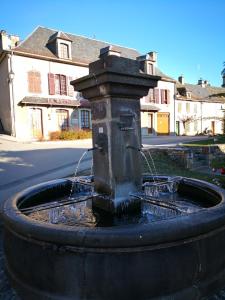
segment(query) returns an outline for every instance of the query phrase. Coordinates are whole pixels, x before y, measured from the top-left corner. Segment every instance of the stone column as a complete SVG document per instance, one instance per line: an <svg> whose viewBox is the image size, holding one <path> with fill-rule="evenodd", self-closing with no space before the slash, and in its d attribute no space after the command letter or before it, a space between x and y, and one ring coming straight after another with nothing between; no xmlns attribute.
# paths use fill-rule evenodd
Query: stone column
<svg viewBox="0 0 225 300"><path fill-rule="evenodd" d="M139 61L120 57L120 51L110 46L105 48L101 49L99 60L94 62L89 65L89 75L71 82L75 90L81 92L86 99L90 100L92 113L93 146L97 149L93 151L94 171L94 186L96 192L107 194L112 201L102 204L103 208L110 211L114 210L117 205L128 198L130 193L134 193L141 190L141 157L139 149L141 148L140 111L140 98L147 95L149 88L155 87L160 77L143 74L139 73Z"/></svg>

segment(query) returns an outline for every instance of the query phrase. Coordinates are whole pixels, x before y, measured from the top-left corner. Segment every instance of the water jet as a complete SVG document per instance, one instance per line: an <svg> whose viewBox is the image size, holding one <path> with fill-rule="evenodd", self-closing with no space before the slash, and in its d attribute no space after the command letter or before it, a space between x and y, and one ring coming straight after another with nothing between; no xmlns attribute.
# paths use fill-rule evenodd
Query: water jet
<svg viewBox="0 0 225 300"><path fill-rule="evenodd" d="M35 186L23 191L5 202L3 211L4 229L4 244L7 271L14 287L22 299L86 299L95 300L116 299L120 300L177 299L199 299L212 293L225 285L225 206L224 191L218 187L207 182L181 177L158 176L153 174L142 175L141 164L140 105L139 99L148 93L149 88L155 88L160 77L139 73L139 61L121 57L112 47L101 50L100 60L90 64L88 76L73 81L74 88L91 102L93 131L93 176L60 179Z"/></svg>

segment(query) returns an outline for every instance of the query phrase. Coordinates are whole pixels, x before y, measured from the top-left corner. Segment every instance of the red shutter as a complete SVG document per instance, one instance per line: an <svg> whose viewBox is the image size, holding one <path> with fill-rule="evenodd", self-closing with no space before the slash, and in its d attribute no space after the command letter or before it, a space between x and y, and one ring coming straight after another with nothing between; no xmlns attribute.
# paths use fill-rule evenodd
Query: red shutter
<svg viewBox="0 0 225 300"><path fill-rule="evenodd" d="M54 74L50 73L48 73L48 77L49 89L49 93L50 95L54 95L55 93L55 87Z"/></svg>
<svg viewBox="0 0 225 300"><path fill-rule="evenodd" d="M159 89L154 89L155 97L155 103L158 103L159 105Z"/></svg>
<svg viewBox="0 0 225 300"><path fill-rule="evenodd" d="M165 91L163 88L161 91L161 103L164 104L165 102Z"/></svg>
<svg viewBox="0 0 225 300"><path fill-rule="evenodd" d="M167 104L170 104L170 90L167 90Z"/></svg>

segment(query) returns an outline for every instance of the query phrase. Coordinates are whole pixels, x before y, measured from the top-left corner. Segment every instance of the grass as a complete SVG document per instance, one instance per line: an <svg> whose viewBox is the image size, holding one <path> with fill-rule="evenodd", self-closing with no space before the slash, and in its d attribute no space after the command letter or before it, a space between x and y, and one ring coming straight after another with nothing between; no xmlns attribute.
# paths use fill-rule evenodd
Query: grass
<svg viewBox="0 0 225 300"><path fill-rule="evenodd" d="M189 177L207 181L207 182L216 183L224 188L225 188L225 176L221 175L211 174L202 173L197 171L187 170L189 169L185 168L175 161L174 161L165 153L157 152L156 154L155 150L153 153L152 151L152 157L154 161L155 167L155 169L149 155L147 153L146 156L147 158L152 170L153 174L155 174L155 170L156 168L156 173L160 175L173 175L178 176ZM149 172L149 170L146 162L143 162L144 166L144 172Z"/></svg>
<svg viewBox="0 0 225 300"><path fill-rule="evenodd" d="M203 140L198 141L190 142L187 144L182 144L185 146L207 146L221 144L225 144L225 135L219 135L221 136L210 137L209 139Z"/></svg>

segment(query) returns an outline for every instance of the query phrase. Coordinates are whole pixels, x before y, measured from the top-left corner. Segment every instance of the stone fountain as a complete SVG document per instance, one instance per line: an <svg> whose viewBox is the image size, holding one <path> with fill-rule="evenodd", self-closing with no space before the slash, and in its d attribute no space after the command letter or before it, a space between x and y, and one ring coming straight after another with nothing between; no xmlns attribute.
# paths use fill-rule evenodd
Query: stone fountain
<svg viewBox="0 0 225 300"><path fill-rule="evenodd" d="M216 186L202 181L186 178L172 178L165 176L142 175L141 166L140 105L139 99L148 93L149 88L155 87L160 77L147 75L139 72L139 62L121 57L117 49L108 47L101 50L100 59L89 66L89 75L72 82L76 91L82 92L85 98L90 100L92 110L94 175L89 177L81 177L77 179L67 178L44 183L23 191L5 202L3 214L4 226L4 245L7 271L14 287L22 299L42 299L59 300L70 299L111 300L185 299L199 299L212 293L225 285L225 208L224 191ZM41 219L35 218L42 210L43 214ZM70 197L72 185L73 197ZM165 194L164 188L169 189Z"/></svg>

